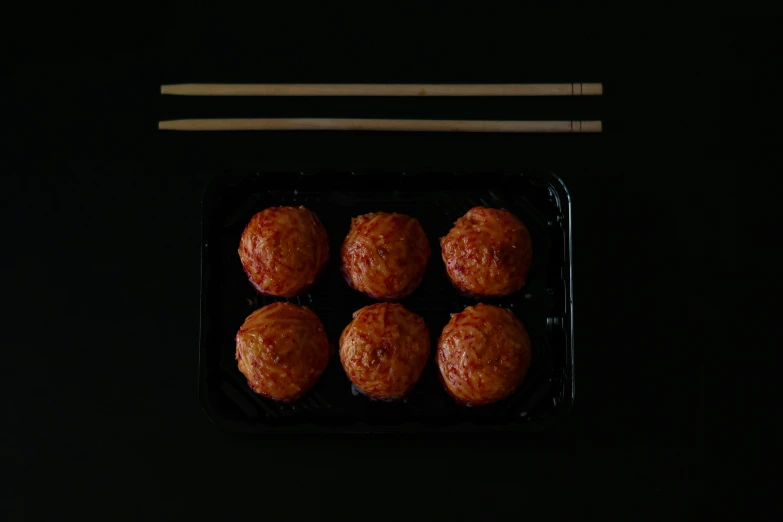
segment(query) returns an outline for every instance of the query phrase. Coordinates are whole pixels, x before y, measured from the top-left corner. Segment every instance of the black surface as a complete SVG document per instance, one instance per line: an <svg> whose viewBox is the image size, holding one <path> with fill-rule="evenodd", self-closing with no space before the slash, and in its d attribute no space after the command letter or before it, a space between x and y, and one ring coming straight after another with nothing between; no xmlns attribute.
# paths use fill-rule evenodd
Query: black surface
<svg viewBox="0 0 783 522"><path fill-rule="evenodd" d="M32 12L9 21L2 81L4 113L0 202L2 230L2 337L2 509L5 520L44 520L75 514L84 519L321 519L333 514L359 518L504 519L543 515L553 519L597 513L629 519L698 519L704 503L704 357L725 345L732 329L724 283L735 278L735 177L718 139L719 99L726 63L737 59L725 36L734 29L703 21L543 19L499 11L463 12L431 3L414 11L353 12L330 7L302 21L302 9L240 17L252 25L219 32L200 22L224 22L223 10L196 15L197 8L137 7L112 15L70 5L63 11ZM205 420L197 399L200 197L215 172L249 160L271 169L322 167L548 168L562 175L573 195L578 392L569 420L558 429L527 440L505 436L375 437L246 436L226 434ZM159 135L154 126L164 110L156 91L162 81L604 81L606 95L581 109L606 121L602 136L577 136L314 133ZM341 116L365 102L311 102L316 113ZM479 115L481 105L452 100L448 114ZM427 117L425 104L418 102L399 111ZM772 22L762 31L746 25L744 34L775 34ZM508 117L525 117L523 106L509 105ZM74 13L91 22L74 23Z"/></svg>
<svg viewBox="0 0 783 522"><path fill-rule="evenodd" d="M573 402L574 392L570 195L560 179L552 173L530 171L523 173L486 172L456 173L420 172L292 172L264 173L248 170L243 174L224 172L206 191L202 205L202 260L199 371L201 405L212 421L229 430L246 432L367 433L449 433L495 431L541 431L566 416ZM329 235L331 260L322 276L309 290L289 301L310 307L318 315L335 350L340 336L356 311L376 301L348 287L340 270L339 253L352 218L372 212L399 212L416 218L427 234L433 254L420 287L400 302L427 322L433 348L451 315L477 303L477 299L462 296L452 287L439 254L439 238L445 236L455 221L473 207L481 205L509 210L527 225L533 246L532 264L524 288L506 297L480 299L485 303L510 309L524 323L532 341L532 361L522 386L506 400L479 408L457 406L438 381L434 350L418 384L404 400L385 404L354 393L336 355L312 390L294 404L283 404L254 394L237 368L235 336L238 328L252 311L282 299L260 295L249 283L237 253L240 235L253 215L266 207L302 204L319 216Z"/></svg>

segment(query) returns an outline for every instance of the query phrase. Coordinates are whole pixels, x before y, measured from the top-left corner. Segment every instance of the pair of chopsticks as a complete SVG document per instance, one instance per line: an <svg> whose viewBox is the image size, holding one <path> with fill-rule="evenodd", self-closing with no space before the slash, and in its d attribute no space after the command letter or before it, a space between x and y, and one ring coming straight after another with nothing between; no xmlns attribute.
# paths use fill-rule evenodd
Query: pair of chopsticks
<svg viewBox="0 0 783 522"><path fill-rule="evenodd" d="M603 93L602 83L561 83L557 84L178 84L161 86L161 94L187 96L438 96L597 96ZM326 130L415 131L535 133L593 133L602 131L602 121L527 121L372 119L313 118L241 118L237 119L188 119L159 121L159 130L202 131L250 130Z"/></svg>

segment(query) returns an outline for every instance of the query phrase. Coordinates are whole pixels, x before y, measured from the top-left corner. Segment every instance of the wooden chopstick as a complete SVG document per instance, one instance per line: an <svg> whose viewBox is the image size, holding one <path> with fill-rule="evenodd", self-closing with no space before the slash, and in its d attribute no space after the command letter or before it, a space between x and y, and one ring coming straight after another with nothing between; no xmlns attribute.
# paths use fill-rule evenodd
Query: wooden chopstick
<svg viewBox="0 0 783 522"><path fill-rule="evenodd" d="M602 131L602 121L499 121L477 120L427 120L393 119L346 119L324 118L241 118L237 119L187 119L160 121L158 127L161 130L196 131L232 131L331 130L368 131L413 131L436 132L493 132L516 133L596 133Z"/></svg>
<svg viewBox="0 0 783 522"><path fill-rule="evenodd" d="M601 95L603 91L602 83L507 84L195 84L173 84L161 86L161 94L168 95L199 96L572 96Z"/></svg>

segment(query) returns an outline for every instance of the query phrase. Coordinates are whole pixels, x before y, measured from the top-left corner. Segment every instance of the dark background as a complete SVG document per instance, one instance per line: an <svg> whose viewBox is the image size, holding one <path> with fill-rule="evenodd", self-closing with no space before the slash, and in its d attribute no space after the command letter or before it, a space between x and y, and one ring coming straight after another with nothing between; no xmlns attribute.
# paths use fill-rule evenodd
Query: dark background
<svg viewBox="0 0 783 522"><path fill-rule="evenodd" d="M704 492L704 347L721 345L729 328L716 282L730 281L735 259L734 174L718 143L719 102L727 68L735 64L734 22L649 20L617 24L602 18L534 18L510 11L464 11L430 2L415 10L294 9L240 16L192 8L131 9L111 15L73 7L38 21L34 12L19 22L24 36L6 32L0 205L2 233L2 470L7 485L0 495L7 520L42 520L73 512L89 519L257 518L314 520L333 514L362 519L506 519L538 511L552 517L598 513L666 520L700 518ZM241 436L223 432L208 423L197 400L200 197L209 180L232 167L275 169L391 167L410 168L550 168L563 176L573 195L577 394L571 417L545 437L505 436ZM337 99L207 100L164 99L157 94L161 82L336 82L604 82L605 97L580 100ZM360 116L604 120L604 134L579 136L331 133L162 134L155 129L159 118L215 116ZM89 12L107 23L89 25L81 18Z"/></svg>

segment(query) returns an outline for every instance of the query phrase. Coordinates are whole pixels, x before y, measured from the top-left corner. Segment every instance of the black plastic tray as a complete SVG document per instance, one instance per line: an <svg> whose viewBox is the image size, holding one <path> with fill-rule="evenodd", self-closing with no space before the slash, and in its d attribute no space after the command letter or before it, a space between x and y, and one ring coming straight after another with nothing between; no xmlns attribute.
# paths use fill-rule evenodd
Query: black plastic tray
<svg viewBox="0 0 783 522"><path fill-rule="evenodd" d="M217 424L238 432L429 432L506 430L539 431L567 413L574 399L574 374L570 196L563 182L552 173L467 173L337 172L285 173L230 173L219 178L206 190L202 204L202 269L199 383L201 404L208 417ZM526 380L512 397L493 405L469 408L455 404L440 385L434 360L436 342L450 315L478 301L460 295L449 283L440 254L439 239L449 231L456 219L476 205L508 209L521 218L529 229L535 252L526 287L505 298L481 299L485 303L511 308L524 323L532 339L533 358ZM240 235L252 215L267 207L281 205L304 205L318 214L330 237L330 260L324 275L306 294L287 300L313 308L322 321L336 352L315 388L294 404L281 404L252 393L236 366L234 336L251 311L283 298L260 296L246 279L237 252ZM340 273L339 252L352 217L374 211L400 212L417 218L430 239L433 254L421 286L401 303L425 319L432 338L431 359L419 383L402 403L375 402L354 393L336 353L338 339L354 311L375 301L349 287Z"/></svg>

